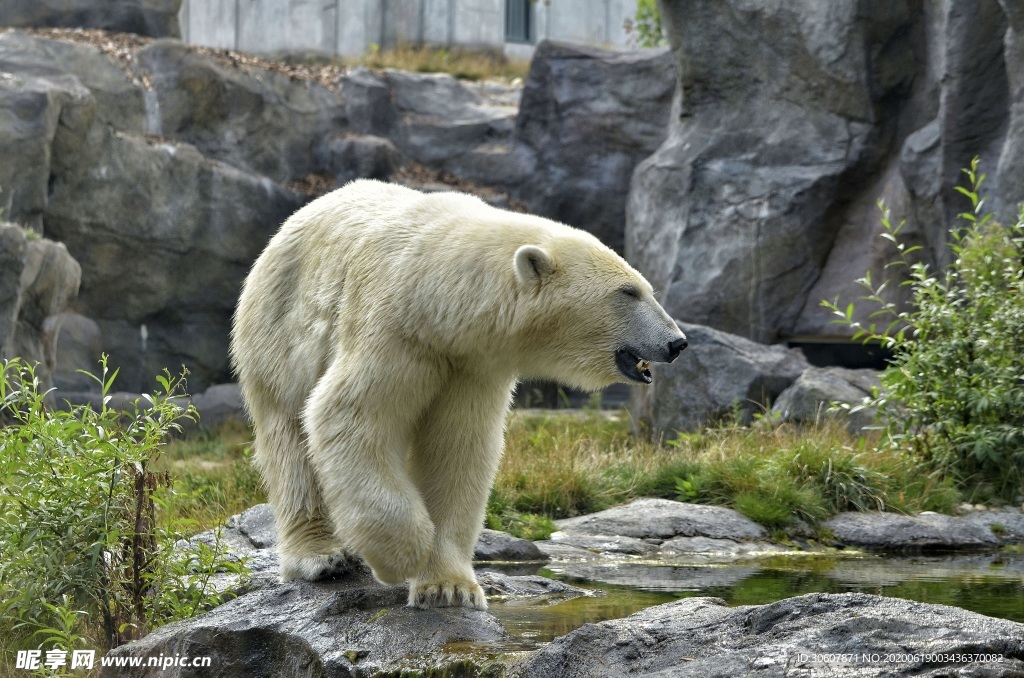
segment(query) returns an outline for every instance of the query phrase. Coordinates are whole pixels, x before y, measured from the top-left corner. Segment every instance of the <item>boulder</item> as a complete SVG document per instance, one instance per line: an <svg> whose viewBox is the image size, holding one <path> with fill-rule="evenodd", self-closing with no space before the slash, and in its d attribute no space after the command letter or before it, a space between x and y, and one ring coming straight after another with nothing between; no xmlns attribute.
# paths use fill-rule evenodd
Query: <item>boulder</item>
<svg viewBox="0 0 1024 678"><path fill-rule="evenodd" d="M635 500L627 504L591 514L556 521L556 526L567 535L609 535L630 537L635 539L663 541L681 536L701 536L739 541L763 540L767 535L764 528L731 509L722 507L683 503L665 499L647 498Z"/></svg>
<svg viewBox="0 0 1024 678"><path fill-rule="evenodd" d="M245 406L240 388L236 383L225 383L211 386L201 393L192 397L192 402L199 413L198 427L202 430L210 430L229 422L246 422Z"/></svg>
<svg viewBox="0 0 1024 678"><path fill-rule="evenodd" d="M102 335L98 325L91 319L73 312L65 312L58 315L60 329L57 336L56 363L53 375L54 386L60 390L73 392L78 391L100 391L100 383L78 371L82 370L98 376L100 369L99 363L103 350Z"/></svg>
<svg viewBox="0 0 1024 678"><path fill-rule="evenodd" d="M673 58L667 49L620 52L573 44L542 41L534 52L516 120L515 139L517 150L526 154L533 167L520 183L507 189L526 202L532 212L587 230L617 251L622 252L625 223L625 206L630 177L637 164L653 152L665 138L674 87Z"/></svg>
<svg viewBox="0 0 1024 678"><path fill-rule="evenodd" d="M877 512L846 512L837 515L824 524L838 542L845 545L883 551L918 550L964 550L997 547L1000 541L989 526L968 519L927 512L914 516Z"/></svg>
<svg viewBox="0 0 1024 678"><path fill-rule="evenodd" d="M138 74L129 72L126 67L116 62L94 45L47 38L15 31L0 33L0 70L28 77L48 79L57 84L74 80L88 91L95 102L96 120L124 132L141 133L152 131L147 128L147 107L146 94Z"/></svg>
<svg viewBox="0 0 1024 678"><path fill-rule="evenodd" d="M0 7L0 26L21 27L47 27L92 28L157 37L180 37L178 13L183 0L6 0Z"/></svg>
<svg viewBox="0 0 1024 678"><path fill-rule="evenodd" d="M874 408L860 409L854 412L840 410L830 413L834 403L858 405L866 398L872 396L873 389L877 389L880 383L878 371L868 369L855 370L835 367L821 368L812 366L806 369L794 383L780 394L771 409L772 420L781 422L818 423L829 417L844 417L849 429L855 432L873 424L876 412Z"/></svg>
<svg viewBox="0 0 1024 678"><path fill-rule="evenodd" d="M708 425L739 412L743 423L750 423L755 412L763 411L810 366L800 351L779 345L768 346L707 327L676 321L690 345L673 364L656 365L653 385L633 388L631 414L637 427L649 429L656 436L670 436L677 431L689 431Z"/></svg>
<svg viewBox="0 0 1024 678"><path fill-rule="evenodd" d="M136 61L152 82L155 99L151 133L194 145L203 154L248 172L261 174L279 182L293 181L324 170L317 162L315 150L325 139L347 130L347 118L344 105L339 94L315 82L296 80L272 69L240 64L228 58L216 58L175 41L161 39L136 53Z"/></svg>
<svg viewBox="0 0 1024 678"><path fill-rule="evenodd" d="M664 294L663 305L675 316L765 342L782 337L850 338L850 328L835 324L820 300L856 301L864 292L855 281L869 271L876 282L890 281L883 299L905 309L910 301L903 270L885 267L898 253L880 239L878 200L883 198L894 223L906 220L901 236L907 244L924 246L915 256L934 267L949 263L948 231L969 204L955 189L966 181L961 171L978 154L990 176L987 205L1003 220L1013 219L1024 196L1022 42L1024 12L1016 0L947 0L921 8L903 0L882 5L866 0L841 5L777 3L765 8L736 0L722 3L666 3L662 17L676 58L678 82L674 112L665 144L634 172L627 211L626 257ZM865 322L874 307L859 302L854 318Z"/></svg>
<svg viewBox="0 0 1024 678"><path fill-rule="evenodd" d="M15 224L0 223L0 350L13 339L17 323L21 297L21 273L24 268L28 241L24 230Z"/></svg>
<svg viewBox="0 0 1024 678"><path fill-rule="evenodd" d="M68 253L64 244L37 237L27 238L18 225L0 224L0 261L8 264L0 275L0 358L19 357L30 363L37 363L35 373L44 391L52 387L56 360L57 338L60 329L62 314L78 293L81 276L81 267Z"/></svg>
<svg viewBox="0 0 1024 678"><path fill-rule="evenodd" d="M534 653L510 673L517 678L570 678L596 676L677 676L681 677L798 675L869 676L1017 675L1024 672L1024 624L988 617L956 608L863 594L814 594L785 599L768 605L729 607L718 598L689 598L649 608L624 619L587 624Z"/></svg>
<svg viewBox="0 0 1024 678"><path fill-rule="evenodd" d="M382 137L370 135L337 135L326 140L316 148L317 162L322 168L324 172L333 178L333 186L339 187L357 178L366 178L386 180L403 164L404 158L391 141Z"/></svg>
<svg viewBox="0 0 1024 678"><path fill-rule="evenodd" d="M75 77L69 75L40 77L8 71L9 66L3 64L0 68L0 159L0 209L4 218L13 220L40 233L43 229L43 215L48 203L48 182L51 176L52 142L60 124L83 134L95 111L96 101ZM1 41L11 34L0 35L0 47L7 44Z"/></svg>
<svg viewBox="0 0 1024 678"><path fill-rule="evenodd" d="M82 291L74 310L93 319L99 325L111 366L121 368L116 386L128 391L151 392L154 378L166 368L176 373L183 364L190 370L189 387L196 390L229 379L228 340L231 318L239 289L248 269L280 223L302 204L302 198L267 179L206 158L192 146L158 141L102 128L91 128L84 143L80 136L62 129L53 142L53 164L46 224L48 234L62 241L82 265Z"/></svg>
<svg viewBox="0 0 1024 678"><path fill-rule="evenodd" d="M418 73L390 70L383 75L390 88L399 124L393 138L397 146L407 155L418 162L436 169L446 169L445 162L489 141L510 139L517 110L512 106L494 105L450 75L441 73Z"/></svg>
<svg viewBox="0 0 1024 678"><path fill-rule="evenodd" d="M751 5L737 0L699 3L700 11L690 4L666 3L663 9L666 28L677 59L678 88L671 128L660 150L636 169L629 196L626 255L664 296L662 302L669 314L761 341L771 341L793 327L833 245L838 229L833 207L849 199L849 178L877 172L887 121L885 101L905 93L914 77L912 53L896 37L910 27L911 15L907 2L899 1L867 11L860 3Z"/></svg>
<svg viewBox="0 0 1024 678"><path fill-rule="evenodd" d="M480 535L474 550L473 560L478 561L526 562L542 562L549 559L537 547L533 542L496 530L484 529Z"/></svg>

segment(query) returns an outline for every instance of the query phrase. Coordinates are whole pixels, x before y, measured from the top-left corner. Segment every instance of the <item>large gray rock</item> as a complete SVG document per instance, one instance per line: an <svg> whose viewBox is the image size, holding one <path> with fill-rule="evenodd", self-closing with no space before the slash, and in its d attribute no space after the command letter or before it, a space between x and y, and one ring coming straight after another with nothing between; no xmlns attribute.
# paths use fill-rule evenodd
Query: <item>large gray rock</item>
<svg viewBox="0 0 1024 678"><path fill-rule="evenodd" d="M146 95L138 75L129 72L93 45L45 38L16 31L0 33L0 69L12 73L52 80L57 84L74 79L91 94L95 104L97 121L125 132L140 133L147 132L147 108Z"/></svg>
<svg viewBox="0 0 1024 678"><path fill-rule="evenodd" d="M73 312L66 312L59 315L59 331L57 337L56 360L53 376L53 384L57 389L67 391L100 391L100 383L79 371L85 371L97 376L101 369L99 363L103 350L102 335L98 325L91 319Z"/></svg>
<svg viewBox="0 0 1024 678"><path fill-rule="evenodd" d="M178 13L183 0L6 0L0 6L0 26L21 27L47 27L92 28L157 37L180 37Z"/></svg>
<svg viewBox="0 0 1024 678"><path fill-rule="evenodd" d="M491 83L487 87L470 85L445 74L415 73L391 70L376 73L364 68L355 68L340 79L350 131L360 135L370 135L389 139L403 156L432 171L454 175L460 180L482 184L501 191L509 191L527 177L531 169L523 154L516 151L511 144L517 109L515 104L518 88Z"/></svg>
<svg viewBox="0 0 1024 678"><path fill-rule="evenodd" d="M92 127L85 142L71 131L57 133L53 146L54 159L46 219L47 233L65 243L82 265L82 292L74 309L98 323L111 364L121 370L116 386L139 393L152 390L154 377L166 368L176 373L183 364L190 370L189 387L198 390L230 378L227 351L231 317L240 286L251 264L282 221L303 203L300 197L267 179L206 158L189 145L160 142Z"/></svg>
<svg viewBox="0 0 1024 678"><path fill-rule="evenodd" d="M544 41L537 46L523 91L514 137L518 148L525 151L534 167L519 185L508 189L526 202L532 211L594 233L606 244L621 253L623 247L626 196L634 167L660 145L666 136L674 84L671 54L666 50L619 52L582 46Z"/></svg>
<svg viewBox="0 0 1024 678"><path fill-rule="evenodd" d="M862 594L809 594L766 605L730 607L717 598L690 598L650 608L623 619L589 624L551 643L510 672L518 678L581 678L593 676L671 676L703 678L710 676L873 676L1024 675L1024 624L988 617L956 608Z"/></svg>
<svg viewBox="0 0 1024 678"><path fill-rule="evenodd" d="M1005 72L1008 79L1009 118L1004 144L1001 149L996 172L998 180L997 195L1002 204L1002 212L1005 219L1011 218L1018 206L1024 202L1024 4L1018 0L1000 0L999 4L1005 13L1008 25L1005 33L1003 58L1005 62Z"/></svg>
<svg viewBox="0 0 1024 678"><path fill-rule="evenodd" d="M0 358L18 357L30 363L38 363L35 372L43 391L53 386L53 374L56 364L57 339L63 313L78 293L82 270L63 244L40 238L27 239L20 227L10 224L0 224L0 260L7 264L0 274Z"/></svg>
<svg viewBox="0 0 1024 678"><path fill-rule="evenodd" d="M924 246L915 256L934 266L949 263L948 230L969 204L954 188L966 182L961 170L978 154L991 178L987 185L988 204L1003 219L1013 219L1024 196L1022 49L1024 10L1017 0L945 0L927 3L858 1L840 4L782 2L769 5L697 1L664 3L663 18L676 59L679 86L668 140L634 173L628 210L626 254L664 295L663 304L675 316L767 342L783 336L849 338L851 329L835 324L820 300L857 301L864 292L855 281L869 271L874 282L890 281L883 298L902 310L910 302L903 269L885 267L898 253L880 240L879 197L892 209L892 223L908 220L901 234L907 244ZM866 323L873 306L862 301L853 317Z"/></svg>
<svg viewBox="0 0 1024 678"><path fill-rule="evenodd" d="M879 372L868 369L855 370L835 367L821 368L812 366L805 370L793 384L780 394L772 406L771 413L773 421L807 423L820 423L831 417L844 417L850 431L859 430L874 423L876 411L872 408L860 409L856 412L830 411L835 403L859 406L865 398L872 396L873 390L880 385Z"/></svg>
<svg viewBox="0 0 1024 678"><path fill-rule="evenodd" d="M532 542L511 535L500 531L484 529L481 533L476 544L473 557L475 561L532 562L540 562L548 560L547 556Z"/></svg>
<svg viewBox="0 0 1024 678"><path fill-rule="evenodd" d="M676 321L690 345L673 364L656 366L653 385L632 388L631 414L637 427L649 429L654 435L671 435L675 432L693 430L729 416L738 408L744 422L749 422L755 412L763 411L810 366L801 352L780 345L768 346L707 327Z"/></svg>
<svg viewBox="0 0 1024 678"><path fill-rule="evenodd" d="M448 162L485 143L507 141L511 136L516 113L515 107L492 104L448 74L426 74L389 70L383 74L390 88L399 123L393 137L398 148L411 158L432 168L450 169Z"/></svg>
<svg viewBox="0 0 1024 678"><path fill-rule="evenodd" d="M408 589L378 585L367 572L331 582L273 584L241 596L197 618L164 626L142 639L116 648L107 656L124 657L176 656L211 656L210 676L272 677L285 675L334 676L370 675L414 667L450 668L468 661L473 669L484 660L444 654L446 644L458 642L498 642L508 635L497 619L485 612L463 608L421 610L404 607ZM105 669L101 676L196 676L190 667Z"/></svg>
<svg viewBox="0 0 1024 678"><path fill-rule="evenodd" d="M341 134L326 140L316 148L318 163L333 180L335 186L339 187L352 180L359 178L366 178L386 180L402 165L405 159L392 142L385 138L372 135L359 135Z"/></svg>
<svg viewBox="0 0 1024 678"><path fill-rule="evenodd" d="M28 74L23 75L11 70L11 66L4 65L0 67L0 208L5 219L11 219L42 233L43 214L48 200L48 181L51 175L52 141L60 124L83 132L81 122L83 118L91 120L96 105L88 90L73 76L38 77Z"/></svg>
<svg viewBox="0 0 1024 678"><path fill-rule="evenodd" d="M21 273L25 265L26 250L28 242L24 230L15 224L0 223L0 348L6 345L14 336L20 306L21 292Z"/></svg>
<svg viewBox="0 0 1024 678"><path fill-rule="evenodd" d="M323 140L346 130L347 118L340 95L317 83L295 80L274 70L234 64L203 54L176 41L162 40L143 48L135 55L140 67L146 71L153 84L157 107L150 132L192 144L206 155L244 170L265 175L276 181L292 181L323 170L317 163L315 150Z"/></svg>
<svg viewBox="0 0 1024 678"><path fill-rule="evenodd" d="M682 536L701 536L738 541L756 540L766 538L767 534L764 528L731 509L721 507L682 503L665 499L648 498L634 500L628 504L591 514L555 521L559 531L569 534L626 536L638 539L666 540Z"/></svg>
<svg viewBox="0 0 1024 678"><path fill-rule="evenodd" d="M943 550L976 549L999 546L1000 541L989 526L972 520L934 513L923 513L916 516L909 516L892 513L860 512L845 512L837 515L823 525L830 530L837 541L845 545L888 551L911 550Z"/></svg>
<svg viewBox="0 0 1024 678"><path fill-rule="evenodd" d="M911 13L905 1L864 9L865 3L780 3L764 6L731 0L663 4L663 15L676 58L679 84L671 129L663 146L637 169L631 189L627 226L626 255L664 295L662 303L672 315L766 342L793 327L833 245L839 224L831 213L834 205L846 199L850 174L862 176L878 169L879 142L885 123L884 100L901 94L913 80L912 54L896 37L910 26Z"/></svg>

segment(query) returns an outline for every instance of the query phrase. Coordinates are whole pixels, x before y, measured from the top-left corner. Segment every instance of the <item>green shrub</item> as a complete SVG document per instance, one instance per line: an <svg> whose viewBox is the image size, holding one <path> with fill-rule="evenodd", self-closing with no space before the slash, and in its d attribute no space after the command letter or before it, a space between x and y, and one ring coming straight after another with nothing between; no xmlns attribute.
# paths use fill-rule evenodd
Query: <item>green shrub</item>
<svg viewBox="0 0 1024 678"><path fill-rule="evenodd" d="M902 223L894 227L883 205L883 236L897 246L897 265L907 269L913 309L904 311L881 297L886 283L876 285L868 275L859 281L869 292L863 299L878 306L871 319L888 321L885 326L854 321L854 303L841 310L836 302L822 302L866 342L877 342L893 351L892 365L883 373L880 393L867 404L877 406L885 424L888 445L918 456L940 475L952 478L963 488L987 484L995 494L1014 501L1024 487L1024 281L1024 210L1013 225L1003 226L992 220L978 194L986 176L977 173L977 158L965 172L970 185L957 189L971 201L972 210L960 215L961 226L951 231L952 264L937 275L911 256L918 247L908 247L898 239Z"/></svg>
<svg viewBox="0 0 1024 678"><path fill-rule="evenodd" d="M0 637L31 636L43 646L56 643L66 650L85 641L110 647L140 636L156 626L201 612L230 596L231 591L213 592L209 582L215 571L244 572L244 566L226 559L219 546L198 545L187 551L174 551L175 542L184 537L190 521L170 518L162 506L168 497L169 473L153 471L153 463L170 432L179 430L179 421L196 417L195 408L178 406L170 398L182 387L184 377L173 378L167 373L157 378L164 392L145 396L129 415L105 407L116 373L109 375L104 358L100 382L104 405L97 411L85 405L61 411L49 408L32 368L17 360L2 363L0 377L0 420L7 420L0 430L0 595Z"/></svg>
<svg viewBox="0 0 1024 678"><path fill-rule="evenodd" d="M636 13L632 21L627 20L625 28L626 32L634 35L634 41L638 47L658 47L666 44L660 12L657 6L656 0L638 0Z"/></svg>

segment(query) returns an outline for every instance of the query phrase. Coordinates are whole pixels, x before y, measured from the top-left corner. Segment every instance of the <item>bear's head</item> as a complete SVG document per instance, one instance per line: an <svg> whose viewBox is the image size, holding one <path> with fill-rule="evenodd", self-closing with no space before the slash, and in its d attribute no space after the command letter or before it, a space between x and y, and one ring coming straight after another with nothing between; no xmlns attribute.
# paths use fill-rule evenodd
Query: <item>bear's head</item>
<svg viewBox="0 0 1024 678"><path fill-rule="evenodd" d="M623 259L591 235L574 229L567 230L540 243L519 246L512 263L521 295L532 308L527 315L531 318L525 343L529 347L523 376L556 380L584 390L596 390L616 382L652 383L651 362L672 362L687 345L685 336L656 300L651 285Z"/></svg>

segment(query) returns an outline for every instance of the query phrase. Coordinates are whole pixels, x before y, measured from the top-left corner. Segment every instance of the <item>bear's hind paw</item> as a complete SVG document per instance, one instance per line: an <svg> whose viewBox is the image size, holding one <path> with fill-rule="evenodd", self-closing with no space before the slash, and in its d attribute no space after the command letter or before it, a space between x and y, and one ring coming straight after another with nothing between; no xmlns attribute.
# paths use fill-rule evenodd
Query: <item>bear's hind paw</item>
<svg viewBox="0 0 1024 678"><path fill-rule="evenodd" d="M286 581L295 580L316 581L329 578L335 578L352 573L361 567L361 561L353 555L341 551L330 554L316 554L293 557L282 557L280 572L281 580Z"/></svg>
<svg viewBox="0 0 1024 678"><path fill-rule="evenodd" d="M414 582L410 583L410 589L408 606L423 609L438 607L466 607L481 610L487 610L487 602L483 590L475 581L458 579L421 582Z"/></svg>

